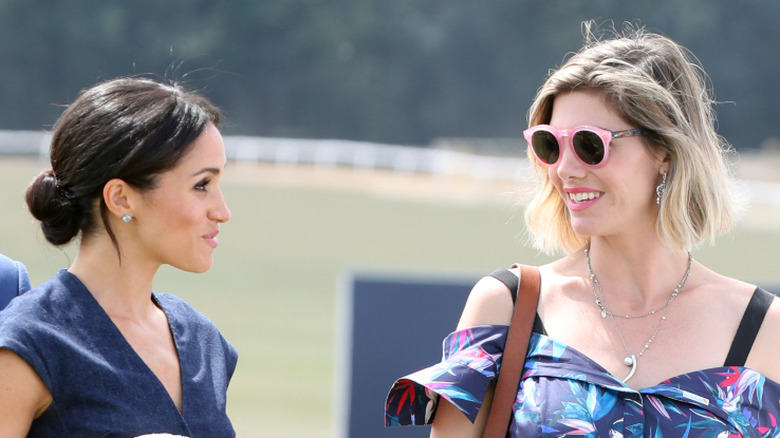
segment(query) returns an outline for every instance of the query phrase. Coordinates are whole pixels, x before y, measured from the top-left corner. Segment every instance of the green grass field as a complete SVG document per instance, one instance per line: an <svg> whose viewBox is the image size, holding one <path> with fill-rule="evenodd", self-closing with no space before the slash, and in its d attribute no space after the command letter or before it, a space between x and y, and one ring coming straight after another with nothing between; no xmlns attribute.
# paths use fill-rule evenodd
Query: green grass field
<svg viewBox="0 0 780 438"><path fill-rule="evenodd" d="M161 270L154 287L158 290L178 294L212 319L240 352L239 365L229 393L229 411L240 437L332 437L336 331L336 298L342 273L351 270L478 275L515 262L542 263L548 259L521 245L522 219L502 192L511 188L507 183L473 182L408 175L374 174L331 169L289 168L230 164L222 186L234 217L222 229L214 267L206 274L183 273L168 267ZM0 164L1 252L26 264L36 285L72 260L73 246L61 251L47 244L24 206L23 193L28 181L48 164L32 159L1 159ZM709 246L694 250L694 257L719 272L766 285L780 285L780 227L777 209L752 209L743 226ZM382 401L378 401L378 423L381 419Z"/></svg>

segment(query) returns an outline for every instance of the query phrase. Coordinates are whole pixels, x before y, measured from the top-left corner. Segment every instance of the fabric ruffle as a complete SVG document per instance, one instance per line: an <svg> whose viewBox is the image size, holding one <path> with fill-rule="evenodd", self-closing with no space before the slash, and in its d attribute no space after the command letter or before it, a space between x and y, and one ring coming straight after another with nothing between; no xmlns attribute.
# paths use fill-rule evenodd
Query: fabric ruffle
<svg viewBox="0 0 780 438"><path fill-rule="evenodd" d="M442 362L415 372L399 379L393 384L386 399L385 414L385 426L406 425L420 425L429 424L434 416L439 397L444 397L461 411L473 422L476 418L488 387L496 381L508 329L507 326L484 325L472 327L451 333L443 342L443 357Z"/></svg>

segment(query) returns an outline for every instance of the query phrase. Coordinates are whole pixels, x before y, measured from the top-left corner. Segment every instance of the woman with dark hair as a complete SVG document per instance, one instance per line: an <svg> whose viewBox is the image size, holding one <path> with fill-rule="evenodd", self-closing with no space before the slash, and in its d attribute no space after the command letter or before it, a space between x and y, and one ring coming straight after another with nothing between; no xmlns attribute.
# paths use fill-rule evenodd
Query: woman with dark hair
<svg viewBox="0 0 780 438"><path fill-rule="evenodd" d="M539 269L541 284L536 314L526 356L517 358L524 365L518 386L509 388L511 414L507 437L759 437L780 435L780 357L776 336L780 328L780 301L759 287L712 271L692 257L692 248L732 228L742 204L725 158L731 147L715 133L713 102L702 69L685 49L667 37L632 27L603 39L588 31L585 45L545 80L530 108L526 150L538 185L525 209L525 221L536 248L563 256ZM386 425L433 423L431 437L482 437L494 395L513 309L513 297L499 279L486 276L473 287L456 330L444 342L444 361L398 380L387 397Z"/></svg>
<svg viewBox="0 0 780 438"><path fill-rule="evenodd" d="M153 279L160 265L167 264L186 271L204 272L211 267L219 227L231 217L218 183L227 160L218 126L221 114L208 100L183 88L143 78L121 78L104 82L82 92L58 120L51 144L51 168L35 177L26 191L27 204L50 244L63 245L78 237L80 245L71 267L59 271L53 278L12 301L0 315L0 429L4 437L99 436L131 437L145 434L164 433L196 437L232 437L236 435L226 413L226 393L238 356L213 323L177 297L152 290Z"/></svg>

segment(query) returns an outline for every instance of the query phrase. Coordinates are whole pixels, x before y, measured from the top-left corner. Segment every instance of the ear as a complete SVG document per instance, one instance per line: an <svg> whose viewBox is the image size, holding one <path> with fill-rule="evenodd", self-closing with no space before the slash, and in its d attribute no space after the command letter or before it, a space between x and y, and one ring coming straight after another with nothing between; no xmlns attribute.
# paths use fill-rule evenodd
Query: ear
<svg viewBox="0 0 780 438"><path fill-rule="evenodd" d="M669 172L669 170L671 166L671 154L667 151L661 158L659 165L659 175L663 175L665 173Z"/></svg>
<svg viewBox="0 0 780 438"><path fill-rule="evenodd" d="M117 178L113 178L104 185L102 196L109 212L119 218L126 214L133 215L133 205L136 192L131 186L121 179Z"/></svg>

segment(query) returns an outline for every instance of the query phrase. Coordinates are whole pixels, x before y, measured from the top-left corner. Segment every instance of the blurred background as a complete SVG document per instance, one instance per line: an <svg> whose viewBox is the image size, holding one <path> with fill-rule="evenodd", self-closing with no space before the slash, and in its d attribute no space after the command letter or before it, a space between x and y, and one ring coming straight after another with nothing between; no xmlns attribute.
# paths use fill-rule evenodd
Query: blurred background
<svg viewBox="0 0 780 438"><path fill-rule="evenodd" d="M740 226L714 244L696 249L693 256L718 271L772 288L780 284L777 261L780 254L780 56L780 2L711 0L612 1L538 0L383 0L86 1L0 0L0 252L26 263L36 285L73 260L73 245L59 250L48 245L26 211L22 196L28 180L46 167L47 134L64 108L85 87L116 76L142 75L178 81L212 99L224 112L223 132L231 161L223 186L234 217L223 228L213 270L199 276L163 268L154 287L181 296L214 320L242 354L230 392L229 409L239 436L339 437L337 392L338 299L346 272L367 271L404 275L476 276L513 262L543 263L549 259L523 244L522 208L515 193L523 186L526 110L549 70L558 66L582 43L581 22L590 19L620 27L627 21L673 38L695 53L710 78L718 103L718 131L740 152L734 168L752 202ZM376 407L375 422L382 423L382 400L365 400Z"/></svg>
<svg viewBox="0 0 780 438"><path fill-rule="evenodd" d="M305 138L333 138L425 146L440 137L521 138L527 106L550 68L560 65L566 53L577 49L582 41L580 24L584 19L611 20L619 27L626 20L670 36L693 51L712 79L719 102L720 132L739 148L757 148L777 135L780 87L775 86L780 65L778 54L780 3L760 0L733 2L725 0L651 1L493 0L482 2L463 0L233 0L167 1L75 0L64 2L1 0L0 5L0 77L2 81L0 129L37 129L48 128L81 88L115 76L149 73L182 82L202 91L223 108L227 116L226 134Z"/></svg>

